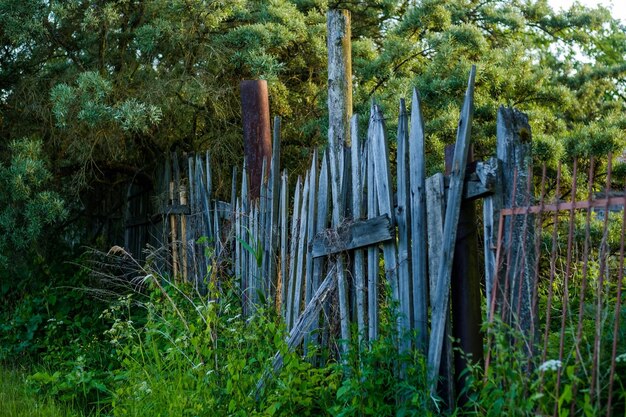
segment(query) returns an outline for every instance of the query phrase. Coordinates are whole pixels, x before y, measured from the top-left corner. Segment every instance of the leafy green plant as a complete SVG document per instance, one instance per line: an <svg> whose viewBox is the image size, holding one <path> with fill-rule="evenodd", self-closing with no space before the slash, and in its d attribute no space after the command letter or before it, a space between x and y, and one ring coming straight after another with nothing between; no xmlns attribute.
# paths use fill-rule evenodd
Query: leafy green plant
<svg viewBox="0 0 626 417"><path fill-rule="evenodd" d="M0 417L73 417L82 416L83 414L79 412L63 406L45 398L36 398L29 390L25 378L25 370L14 370L10 368L0 367L0 403L3 405L0 408Z"/></svg>
<svg viewBox="0 0 626 417"><path fill-rule="evenodd" d="M467 396L466 414L484 416L532 416L543 394L539 391L540 384L537 378L528 374L531 364L526 354L523 335L513 330L497 318L492 325L486 326L486 331L491 337L490 363L486 370L479 363L472 363L464 373L467 383L466 390L463 394Z"/></svg>
<svg viewBox="0 0 626 417"><path fill-rule="evenodd" d="M36 139L23 139L18 141L14 141L9 145L10 159L7 163L0 161L0 268L9 268L9 254L15 251L29 251L38 241L46 226L63 219L67 216L63 201L57 193L48 189L52 177L50 172L47 168L41 141ZM12 264L16 263L14 258Z"/></svg>

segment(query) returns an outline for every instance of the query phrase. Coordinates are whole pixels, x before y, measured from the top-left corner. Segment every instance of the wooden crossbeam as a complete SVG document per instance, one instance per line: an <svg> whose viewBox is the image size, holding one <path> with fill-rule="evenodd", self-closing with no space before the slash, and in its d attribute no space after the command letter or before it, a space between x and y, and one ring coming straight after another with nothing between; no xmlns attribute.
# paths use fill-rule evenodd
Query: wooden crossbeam
<svg viewBox="0 0 626 417"><path fill-rule="evenodd" d="M338 228L333 228L327 229L316 235L312 242L312 254L313 258L320 257L377 244L391 240L393 236L392 228L390 220L387 215L382 215L371 219L346 222L342 223Z"/></svg>

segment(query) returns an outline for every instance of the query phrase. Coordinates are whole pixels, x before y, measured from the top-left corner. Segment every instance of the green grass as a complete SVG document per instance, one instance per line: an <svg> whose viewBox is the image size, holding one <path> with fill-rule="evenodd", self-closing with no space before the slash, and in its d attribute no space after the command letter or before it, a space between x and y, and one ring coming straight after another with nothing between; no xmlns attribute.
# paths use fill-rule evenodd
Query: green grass
<svg viewBox="0 0 626 417"><path fill-rule="evenodd" d="M25 379L25 375L18 371L5 369L0 366L0 417L78 417L82 415L75 412L46 399L38 398L28 390Z"/></svg>

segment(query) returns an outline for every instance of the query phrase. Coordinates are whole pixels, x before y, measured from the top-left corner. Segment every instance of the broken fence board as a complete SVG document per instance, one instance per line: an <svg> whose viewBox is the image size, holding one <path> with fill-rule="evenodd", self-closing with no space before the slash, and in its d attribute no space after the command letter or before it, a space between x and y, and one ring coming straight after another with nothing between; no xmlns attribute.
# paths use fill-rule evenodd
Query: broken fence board
<svg viewBox="0 0 626 417"><path fill-rule="evenodd" d="M297 320L290 332L287 341L287 347L288 351L293 351L302 341L305 335L318 316L322 308L325 304L336 284L336 279L337 275L334 268L330 270L311 300ZM257 399L259 395L269 377L277 374L283 365L283 355L278 351L273 358L271 370L264 373L256 386L255 396Z"/></svg>
<svg viewBox="0 0 626 417"><path fill-rule="evenodd" d="M371 219L346 222L337 228L327 229L316 235L313 241L312 256L316 258L355 249L362 248L379 243L385 242L393 239L393 232L389 216L386 214Z"/></svg>

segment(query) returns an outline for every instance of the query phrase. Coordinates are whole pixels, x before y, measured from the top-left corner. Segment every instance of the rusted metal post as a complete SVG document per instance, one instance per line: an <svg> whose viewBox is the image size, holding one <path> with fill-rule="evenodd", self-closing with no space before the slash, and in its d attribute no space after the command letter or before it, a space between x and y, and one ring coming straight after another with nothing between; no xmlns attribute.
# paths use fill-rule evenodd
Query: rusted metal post
<svg viewBox="0 0 626 417"><path fill-rule="evenodd" d="M245 80L240 83L240 94L241 98L245 161L249 173L250 197L254 199L258 198L260 193L260 186L262 182L262 169L264 161L269 168L271 162L272 148L270 132L270 125L269 106L267 82L264 80Z"/></svg>
<svg viewBox="0 0 626 417"><path fill-rule="evenodd" d="M480 275L478 253L478 236L476 226L476 215L475 202L471 200L462 200L452 267L451 286L452 330L453 339L458 340L458 347L461 351L455 351L454 361L456 380L456 393L464 392L465 379L460 377L462 372L467 366L467 357L481 361L483 357L483 338L481 332L482 319L481 312ZM451 170L452 162L454 155L454 145L450 145L445 148L446 174ZM466 174L474 172L476 166L470 149ZM463 404L467 399L459 396L459 405Z"/></svg>

